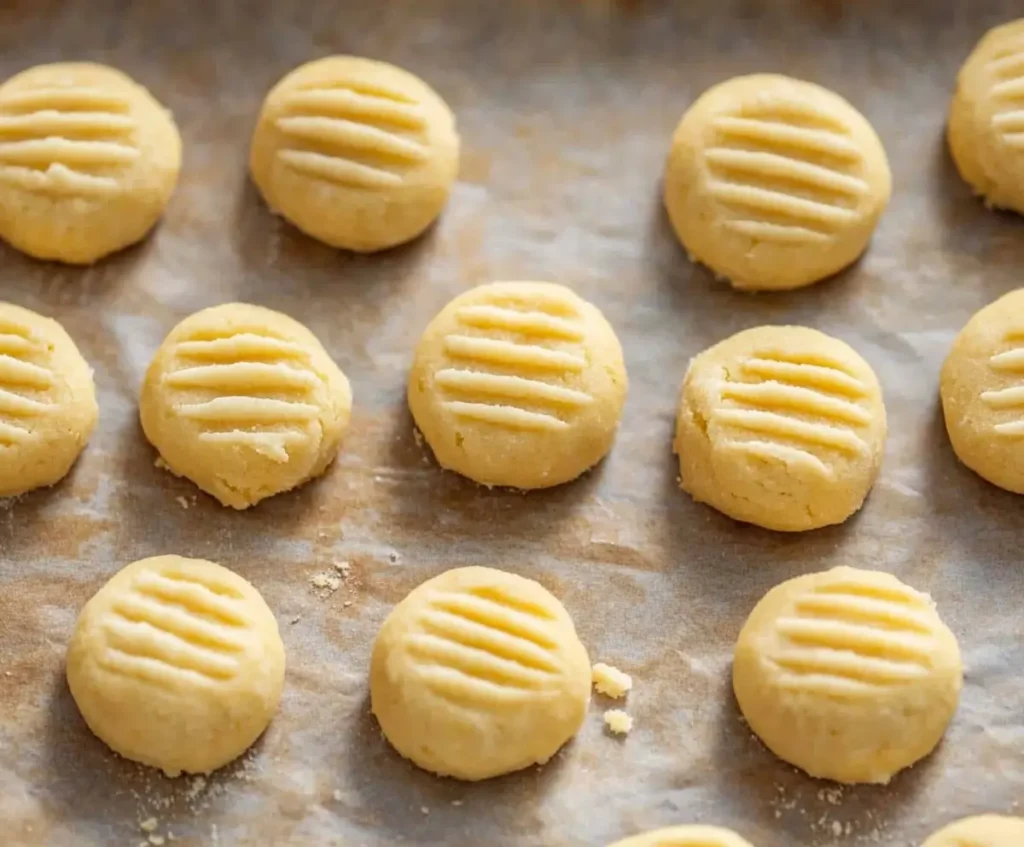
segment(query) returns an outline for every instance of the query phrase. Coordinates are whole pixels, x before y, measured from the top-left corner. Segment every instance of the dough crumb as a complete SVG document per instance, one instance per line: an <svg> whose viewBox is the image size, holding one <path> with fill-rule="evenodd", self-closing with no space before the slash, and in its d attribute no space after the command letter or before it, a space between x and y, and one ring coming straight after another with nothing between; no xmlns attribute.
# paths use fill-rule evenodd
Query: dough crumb
<svg viewBox="0 0 1024 847"><path fill-rule="evenodd" d="M141 821L139 825L142 830L146 832L154 832L158 826L158 820L154 817L150 817L142 821Z"/></svg>
<svg viewBox="0 0 1024 847"><path fill-rule="evenodd" d="M595 663L592 668L592 680L597 691L602 694L614 699L623 698L632 687L632 680L630 676L617 668L603 663Z"/></svg>
<svg viewBox="0 0 1024 847"><path fill-rule="evenodd" d="M422 814L427 815L429 814L429 808L425 806L420 806L420 810Z"/></svg>
<svg viewBox="0 0 1024 847"><path fill-rule="evenodd" d="M163 836L156 834L151 834L148 839L151 845L154 845L154 847L161 847L165 844L165 840Z"/></svg>
<svg viewBox="0 0 1024 847"><path fill-rule="evenodd" d="M334 569L340 574L343 579L347 579L350 575L351 565L349 561L344 561L340 562L335 562L333 565Z"/></svg>
<svg viewBox="0 0 1024 847"><path fill-rule="evenodd" d="M604 712L604 721L609 730L613 733L623 735L627 734L633 729L633 718L622 710L615 709Z"/></svg>
<svg viewBox="0 0 1024 847"><path fill-rule="evenodd" d="M311 586L318 592L320 597L324 598L336 592L341 586L341 578L332 572L323 572L314 575L310 580Z"/></svg>
<svg viewBox="0 0 1024 847"><path fill-rule="evenodd" d="M175 498L178 503L182 509L187 510L189 507L189 503L187 499L183 496L179 496Z"/></svg>
<svg viewBox="0 0 1024 847"><path fill-rule="evenodd" d="M341 791L336 789L333 792L332 796L334 800L340 802L343 796Z"/></svg>
<svg viewBox="0 0 1024 847"><path fill-rule="evenodd" d="M462 805L464 801L460 800L453 800L452 802L451 800L451 805L457 807Z"/></svg>
<svg viewBox="0 0 1024 847"><path fill-rule="evenodd" d="M170 469L166 462L163 460L162 456L158 456L154 462L154 466L158 469L163 470L170 471Z"/></svg>

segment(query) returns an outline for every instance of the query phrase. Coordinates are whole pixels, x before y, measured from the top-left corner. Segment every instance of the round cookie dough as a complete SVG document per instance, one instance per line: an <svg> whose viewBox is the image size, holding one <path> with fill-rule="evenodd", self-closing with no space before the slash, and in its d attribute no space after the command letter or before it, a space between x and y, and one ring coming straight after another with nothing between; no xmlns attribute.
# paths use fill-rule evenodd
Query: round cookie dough
<svg viewBox="0 0 1024 847"><path fill-rule="evenodd" d="M990 206L1009 209L1024 213L1024 112L1020 107L1020 98L1024 90L1024 18L992 29L983 37L960 70L948 120L947 137L951 154L962 177Z"/></svg>
<svg viewBox="0 0 1024 847"><path fill-rule="evenodd" d="M88 62L40 65L15 75L0 86L0 238L33 257L86 265L143 239L163 214L175 187L181 164L181 139L170 113L143 88L119 70Z"/></svg>
<svg viewBox="0 0 1024 847"><path fill-rule="evenodd" d="M674 231L693 260L701 262L739 289L760 290L792 289L814 283L847 267L864 252L891 194L891 176L884 148L868 121L842 97L817 85L777 75L760 74L735 78L710 88L686 111L672 138L664 179L664 200Z"/></svg>
<svg viewBox="0 0 1024 847"><path fill-rule="evenodd" d="M958 335L942 368L940 390L946 426L953 447L960 461L991 483L1014 493L1024 493L1024 289L1017 289L977 312Z"/></svg>
<svg viewBox="0 0 1024 847"><path fill-rule="evenodd" d="M387 739L404 758L433 773L465 780L483 780L548 761L581 727L589 704L591 683L590 662L567 611L547 590L532 580L489 568L467 567L448 571L421 584L393 609L381 628L374 646L370 675L371 707Z"/></svg>
<svg viewBox="0 0 1024 847"><path fill-rule="evenodd" d="M772 589L757 605L743 627L735 648L733 674L734 693L747 723L773 753L812 776L847 783L887 783L898 772L928 755L939 743L957 707L962 681L961 657L956 638L939 617L930 598L882 572L839 567L829 571L795 578Z"/></svg>
<svg viewBox="0 0 1024 847"><path fill-rule="evenodd" d="M984 815L960 820L935 833L926 840L921 847L989 847L1021 847L1024 843L1024 818Z"/></svg>
<svg viewBox="0 0 1024 847"><path fill-rule="evenodd" d="M886 433L886 418L880 386L870 366L847 344L808 327L770 326L743 331L709 348L691 361L684 382L678 413L674 449L679 458L682 487L694 497L733 518L777 531L802 531L841 523L861 507L879 472Z"/></svg>
<svg viewBox="0 0 1024 847"><path fill-rule="evenodd" d="M81 611L67 654L67 677L70 690L90 730L116 752L131 760L162 769L169 775L211 772L243 754L267 727L277 708L283 685L285 657L275 618L256 589L238 574L210 562L167 555L138 561L122 569L97 592Z"/></svg>
<svg viewBox="0 0 1024 847"><path fill-rule="evenodd" d="M458 172L459 142L453 114L438 94L417 76L385 63L352 56L335 56L305 64L284 77L267 96L252 139L250 162L252 176L269 207L307 234L331 246L370 253L415 239L435 221L444 206Z"/></svg>
<svg viewBox="0 0 1024 847"><path fill-rule="evenodd" d="M732 831L720 827L701 825L686 825L659 829L624 839L613 844L608 847L753 847L750 843Z"/></svg>
<svg viewBox="0 0 1024 847"><path fill-rule="evenodd" d="M352 399L348 380L307 327L284 315L255 305L231 303L197 312L177 325L165 339L151 363L142 388L140 412L144 432L172 473L189 479L226 506L243 510L270 496L287 491L323 473L336 456L350 417Z"/></svg>
<svg viewBox="0 0 1024 847"><path fill-rule="evenodd" d="M92 371L60 323L23 308L0 301L0 497L14 496L39 487L52 486L66 475L85 446L95 426L98 412Z"/></svg>
<svg viewBox="0 0 1024 847"><path fill-rule="evenodd" d="M408 384L408 401L413 417L440 465L482 484L527 489L545 488L573 480L599 462L611 450L629 385L621 348L615 333L598 309L561 285L533 282L500 282L474 288L451 301L428 326L418 346Z"/></svg>

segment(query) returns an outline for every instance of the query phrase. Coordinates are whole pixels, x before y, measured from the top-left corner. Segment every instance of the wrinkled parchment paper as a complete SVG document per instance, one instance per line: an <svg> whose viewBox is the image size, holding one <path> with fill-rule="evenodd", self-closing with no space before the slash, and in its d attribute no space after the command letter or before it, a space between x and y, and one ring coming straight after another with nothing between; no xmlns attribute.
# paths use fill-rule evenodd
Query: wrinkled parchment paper
<svg viewBox="0 0 1024 847"><path fill-rule="evenodd" d="M694 821L729 824L759 847L913 845L952 818L1024 802L1023 499L995 489L956 464L937 406L937 371L956 331L976 309L1024 282L1024 219L985 211L957 178L942 141L945 109L958 66L983 30L1022 11L1011 0L634 2L434 0L368 3L331 0L11 0L0 6L0 70L4 76L41 61L90 58L125 68L173 110L185 140L185 170L162 227L147 242L91 269L65 269L0 250L0 297L60 318L96 370L102 423L69 479L0 509L0 842L6 845L132 845L173 834L175 845L584 845L596 847L645 828ZM637 728L623 741L603 733L599 697L578 739L546 767L475 786L436 779L392 753L368 713L366 671L373 636L389 609L415 585L446 568L472 564L496 566L539 579L566 603L593 658L630 671L637 684L627 703ZM894 170L894 197L865 260L833 281L789 294L739 295L689 263L668 229L657 199L667 139L684 108L708 85L736 74L767 70L813 79L846 95L879 129ZM810 779L774 759L743 725L730 694L729 665L734 636L757 599L783 579L839 564L883 568L932 595L963 646L967 672L960 712L937 754L885 787L844 789ZM247 758L208 779L171 780L116 758L86 730L65 687L62 656L79 607L111 574L134 559L167 552L210 558L253 581L278 615L288 657L286 693L277 720ZM403 382L415 340L433 314L460 290L492 279L544 279L567 283L603 309L622 338L632 386L618 442L604 466L572 485L527 495L482 489L438 469L414 439ZM847 340L872 363L885 388L891 430L882 476L862 513L841 527L791 537L735 524L679 492L670 444L677 389L690 356L736 330L771 322L806 323ZM316 244L269 214L245 176L247 143L262 96L280 75L300 63L336 51L388 59L423 75L455 109L464 143L460 182L439 225L420 241L382 255L358 258ZM239 514L157 468L136 421L136 396L145 366L168 329L193 310L239 299L282 310L309 325L353 380L354 420L340 459L323 480ZM310 584L337 562L350 562L349 575L334 592Z"/></svg>

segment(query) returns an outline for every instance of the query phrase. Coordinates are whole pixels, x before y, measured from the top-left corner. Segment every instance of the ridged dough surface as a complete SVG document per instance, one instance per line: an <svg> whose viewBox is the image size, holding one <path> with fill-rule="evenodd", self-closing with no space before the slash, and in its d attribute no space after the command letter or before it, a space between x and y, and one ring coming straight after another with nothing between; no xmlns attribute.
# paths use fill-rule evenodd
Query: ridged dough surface
<svg viewBox="0 0 1024 847"><path fill-rule="evenodd" d="M801 531L844 521L862 505L879 470L886 431L886 417L879 383L869 365L845 343L808 328L780 326L746 330L704 351L690 363L684 382L677 420L675 451L679 456L682 486L696 498L737 519L780 530Z"/></svg>
<svg viewBox="0 0 1024 847"><path fill-rule="evenodd" d="M756 75L732 79L707 90L686 113L673 136L665 177L664 200L675 231L692 257L742 289L786 289L807 285L832 274L854 261L864 249L889 198L892 183L883 147L867 121L841 97L817 86L780 76Z"/></svg>
<svg viewBox="0 0 1024 847"><path fill-rule="evenodd" d="M350 416L351 396L348 381L308 329L280 313L247 304L226 304L194 314L176 327L162 344L147 373L140 404L143 429L172 471L191 480L226 505L243 509L266 497L290 489L323 472L335 457Z"/></svg>
<svg viewBox="0 0 1024 847"><path fill-rule="evenodd" d="M242 578L217 564L172 555L138 561L117 573L83 608L68 650L67 671L69 687L87 724L97 736L121 755L176 775L181 772L209 772L240 756L265 729L276 710L283 684L284 654L275 619L258 592Z"/></svg>
<svg viewBox="0 0 1024 847"><path fill-rule="evenodd" d="M777 756L815 776L847 783L886 783L899 771L929 754L940 740L955 711L962 682L962 668L957 640L940 619L930 599L886 573L843 567L786 581L767 594L752 612L737 640L732 678L738 703L750 727Z"/></svg>
<svg viewBox="0 0 1024 847"><path fill-rule="evenodd" d="M381 628L374 646L371 670L371 706L388 740L401 754L426 770L467 780L484 779L547 761L581 726L590 697L590 664L567 611L556 599L536 582L497 570L475 567L450 570L418 586L393 610Z"/></svg>
<svg viewBox="0 0 1024 847"><path fill-rule="evenodd" d="M628 383L619 342L599 311L564 287L545 283L509 282L481 286L456 298L431 322L417 348L408 388L409 403L415 420L441 465L487 485L503 485L526 489L553 486L575 478L602 459L613 444Z"/></svg>

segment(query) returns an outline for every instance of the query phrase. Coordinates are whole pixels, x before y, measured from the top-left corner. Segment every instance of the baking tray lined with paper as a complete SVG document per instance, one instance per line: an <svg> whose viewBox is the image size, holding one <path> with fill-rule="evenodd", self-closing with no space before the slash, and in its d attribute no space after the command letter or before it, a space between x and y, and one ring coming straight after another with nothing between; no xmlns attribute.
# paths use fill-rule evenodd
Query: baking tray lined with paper
<svg viewBox="0 0 1024 847"><path fill-rule="evenodd" d="M946 438L937 392L939 368L956 333L977 309L1020 285L1024 221L984 209L958 177L945 148L944 121L957 70L983 31L1021 13L1013 2L662 2L342 2L49 0L0 8L0 75L50 60L93 59L126 70L172 110L185 142L182 177L163 223L147 242L87 269L68 268L0 250L2 298L60 319L96 372L101 424L71 475L55 488L26 495L0 509L0 806L6 844L132 844L173 834L175 844L346 844L603 845L643 829L696 820L730 826L756 845L915 844L950 819L986 811L1012 812L1024 796L1024 571L1019 567L1020 502L958 465ZM566 605L593 660L609 662L634 675L628 706L636 728L622 741L604 734L598 696L581 734L546 766L476 785L440 779L415 769L388 748L368 710L367 671L372 640L389 609L418 583L448 568L476 563L539 579ZM775 759L740 720L728 681L733 643L749 611L766 591L787 578L841 564L883 569L932 596L963 649L966 677L959 712L937 753L883 787L843 788L810 779ZM791 293L742 295L687 260L662 213L659 183L672 129L687 106L708 86L741 73L781 72L835 89L869 118L885 145L893 173L893 197L864 259L834 279ZM63 681L63 652L82 603L131 560L170 552L214 560L252 581L278 616L288 660L284 700L271 728L242 761L210 776L171 780L117 758L86 730ZM503 278L560 281L603 310L622 342L631 385L617 442L605 463L574 483L529 494L484 489L440 469L416 439L404 400L414 340L448 299L474 285ZM741 329L774 322L809 325L849 342L875 368L885 393L890 431L881 475L863 510L841 527L788 536L734 523L681 493L671 443L678 390L690 356ZM275 308L310 326L353 383L353 420L337 464L321 479L238 514L160 469L138 426L137 397L145 367L171 326L198 309L235 299ZM418 241L376 256L354 256L319 245L269 213L245 173L248 143L263 96L284 72L332 52L365 55L407 67L434 87L455 111L463 145L459 180L440 222Z"/></svg>

